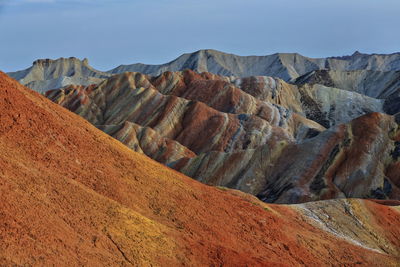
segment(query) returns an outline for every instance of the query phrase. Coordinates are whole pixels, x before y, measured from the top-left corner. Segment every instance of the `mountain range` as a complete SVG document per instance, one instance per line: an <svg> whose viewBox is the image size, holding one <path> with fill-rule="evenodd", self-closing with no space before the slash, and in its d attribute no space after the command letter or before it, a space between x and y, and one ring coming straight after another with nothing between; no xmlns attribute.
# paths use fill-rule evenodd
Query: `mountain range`
<svg viewBox="0 0 400 267"><path fill-rule="evenodd" d="M31 88L46 90L58 88L60 84L65 85L67 83L72 84L87 85L79 78L94 78L92 82L99 78L106 78L113 74L119 74L125 72L137 72L154 76L167 71L174 72L189 69L198 72L208 72L223 76L247 77L252 76L270 76L279 78L285 81L291 81L312 71L323 70L349 71L358 70L369 70L383 72L400 70L400 53L388 54L365 54L357 52L350 56L319 58L309 58L296 53L280 53L264 56L239 56L214 50L200 50L196 52L184 54L170 62L158 65L151 65L139 63L127 65L121 65L108 71L98 71L91 67L87 59L81 60L74 58L61 58L57 60L36 60L31 67L25 70L7 73L12 77ZM41 85L29 84L34 81L49 81ZM62 82L68 76L71 80Z"/></svg>
<svg viewBox="0 0 400 267"><path fill-rule="evenodd" d="M355 53L350 56L314 59L295 54L241 57L212 50L204 50L186 54L169 63L161 65L134 64L121 66L109 71L99 71L90 66L86 58L37 59L29 69L6 74L0 72L0 252L1 266L197 266L398 266L400 256L400 54L380 55Z"/></svg>
<svg viewBox="0 0 400 267"><path fill-rule="evenodd" d="M8 74L24 84L41 93L54 102L81 116L101 130L120 141L133 150L144 154L203 183L237 189L254 195L267 202L282 203L295 203L349 197L356 198L400 199L399 148L400 141L399 122L400 54L382 55L368 55L357 52L350 56L313 59L296 54L278 54L261 57L242 57L211 50L203 50L190 54L186 54L167 64L154 66L138 64L117 67L109 72L100 72L89 66L87 59L81 61L75 58L52 60L36 60L31 68Z"/></svg>

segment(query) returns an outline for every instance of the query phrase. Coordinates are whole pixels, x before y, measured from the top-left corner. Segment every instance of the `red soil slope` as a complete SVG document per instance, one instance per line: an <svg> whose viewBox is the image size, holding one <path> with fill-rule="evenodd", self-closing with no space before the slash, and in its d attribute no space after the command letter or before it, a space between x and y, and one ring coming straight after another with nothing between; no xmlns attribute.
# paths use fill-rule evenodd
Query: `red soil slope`
<svg viewBox="0 0 400 267"><path fill-rule="evenodd" d="M325 230L314 223L301 207L289 206L267 205L248 195L206 186L188 178L128 148L95 128L81 118L22 86L0 72L0 265L42 265L73 266L80 265L103 266L119 265L126 266L174 266L178 265L197 266L269 266L290 266L303 265L314 266L347 264L349 266L357 264L395 266L399 260L400 213L398 209L367 201L352 201L351 207L355 214L348 216L350 220L360 212L366 219L363 223L376 241L360 245ZM338 218L345 217L338 208ZM334 206L337 201L325 203Z"/></svg>

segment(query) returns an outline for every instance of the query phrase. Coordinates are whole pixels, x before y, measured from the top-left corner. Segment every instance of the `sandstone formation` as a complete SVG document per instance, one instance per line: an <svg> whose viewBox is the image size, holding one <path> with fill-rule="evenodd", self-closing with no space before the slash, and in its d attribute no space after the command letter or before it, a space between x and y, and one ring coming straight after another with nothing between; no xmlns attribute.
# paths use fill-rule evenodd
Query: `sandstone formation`
<svg viewBox="0 0 400 267"><path fill-rule="evenodd" d="M123 143L134 151L145 154L155 160L164 164L170 164L182 158L191 158L196 156L196 154L178 142L162 136L150 127L142 127L134 123L126 121L125 123L118 125L104 125L98 126L98 128Z"/></svg>
<svg viewBox="0 0 400 267"><path fill-rule="evenodd" d="M150 127L167 138L175 140L196 153L215 150L228 152L239 149L253 148L270 140L283 140L291 138L283 129L271 125L267 121L255 116L240 115L223 113L209 107L202 102L192 101L170 95L164 95L152 88L136 87L134 80L134 74L127 73L119 76L115 76L96 87L88 89L84 88L79 91L68 89L49 92L48 97L54 101L84 117L95 125L117 125L130 121L145 127ZM209 139L199 138L204 134L208 135Z"/></svg>
<svg viewBox="0 0 400 267"><path fill-rule="evenodd" d="M359 200L335 200L287 206L266 204L251 196L237 191L209 187L173 171L130 149L98 130L83 119L40 96L0 73L0 209L0 265L28 265L37 266L56 265L79 266L167 266L188 265L193 266L216 265L239 266L266 266L270 265L293 266L352 265L379 266L397 266L400 259L399 238L400 211L398 207L385 206L371 201ZM392 125L389 119L382 123Z"/></svg>
<svg viewBox="0 0 400 267"><path fill-rule="evenodd" d="M298 144L283 142L265 145L254 149L229 153L213 152L200 154L196 157L184 158L170 166L189 176L208 184L217 185L223 185L257 195L262 201L280 203L298 203L323 199L351 197L356 198L400 199L399 172L395 171L399 164L398 149L399 127L392 117L377 113L373 113L356 119L349 124L339 125L323 132L317 136Z"/></svg>
<svg viewBox="0 0 400 267"><path fill-rule="evenodd" d="M237 78L233 80L234 84L244 91L252 95L258 99L264 101L279 105L304 116L318 123L327 128L342 123L346 123L362 115L373 112L383 112L384 100L377 99L354 92L332 87L328 87L320 84L306 83L298 86L287 83L280 79L269 77L258 76L258 77Z"/></svg>
<svg viewBox="0 0 400 267"><path fill-rule="evenodd" d="M44 59L36 60L30 68L15 72L8 73L8 75L19 81L21 84L25 85L34 90L43 93L49 90L58 88L69 85L85 85L96 84L102 81L102 80L111 76L110 74L96 70L90 66L87 59L82 60L72 57L70 58L60 58L56 60Z"/></svg>
<svg viewBox="0 0 400 267"><path fill-rule="evenodd" d="M400 97L400 71L375 71L367 70L345 71L321 70L317 71L314 71L298 78L295 82L297 84L324 84L322 85L337 87L345 90L354 91L364 95L384 100L384 111L390 114L395 114L400 112L400 107L399 103Z"/></svg>
<svg viewBox="0 0 400 267"><path fill-rule="evenodd" d="M389 178L388 172L393 164L398 164L398 158L396 154L398 144L397 140L399 133L399 125L395 122L393 117L377 113L372 113L354 120L348 125L339 125L328 130L314 138L297 145L290 145L282 152L281 159L276 161L268 176L268 182L265 190L258 194L260 198L268 202L278 202L291 203L304 202L319 199L341 198L346 197L383 199L400 199L400 189L397 182L399 178L396 174Z"/></svg>
<svg viewBox="0 0 400 267"><path fill-rule="evenodd" d="M46 96L53 101L80 115L99 128L122 142L129 147L204 183L238 189L258 196L266 202L298 203L323 199L349 197L391 199L400 199L397 174L392 171L398 162L391 156L396 141L392 136L397 130L395 119L385 115L371 112L382 111L383 101L350 91L333 88L318 84L293 85L276 78L264 77L230 78L208 73L199 74L188 70L183 72L166 72L158 76L150 76L138 73L126 73L114 76L97 85L87 86L72 86L47 92ZM354 134L353 123L374 132L366 141L361 134ZM357 174L353 174L350 170L340 173L335 164L342 161L344 165L351 164ZM360 153L364 145L376 147L377 152L362 158ZM349 157L345 156L351 150L357 151ZM356 118L365 114L364 120ZM392 178L386 177L389 170ZM358 157L357 165L353 162Z"/></svg>

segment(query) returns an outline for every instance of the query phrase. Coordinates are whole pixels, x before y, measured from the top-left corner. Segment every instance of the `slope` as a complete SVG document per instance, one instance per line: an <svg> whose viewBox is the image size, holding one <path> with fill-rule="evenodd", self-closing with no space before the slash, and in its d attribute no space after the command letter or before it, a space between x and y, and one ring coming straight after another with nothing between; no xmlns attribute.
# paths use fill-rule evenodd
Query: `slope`
<svg viewBox="0 0 400 267"><path fill-rule="evenodd" d="M327 214L333 216L337 224L324 226L314 215L310 216L308 207L266 205L256 199L238 192L221 190L203 185L163 166L138 153L133 152L123 145L99 131L82 119L23 87L0 72L0 202L0 240L0 265L59 265L70 266L87 265L108 266L112 265L143 266L188 265L192 266L209 265L244 265L259 266L272 265L291 266L302 265L317 266L329 264L354 264L395 266L399 260L399 229L400 217L399 208L383 206L372 202L359 200L323 202L319 205L337 208L326 210Z"/></svg>

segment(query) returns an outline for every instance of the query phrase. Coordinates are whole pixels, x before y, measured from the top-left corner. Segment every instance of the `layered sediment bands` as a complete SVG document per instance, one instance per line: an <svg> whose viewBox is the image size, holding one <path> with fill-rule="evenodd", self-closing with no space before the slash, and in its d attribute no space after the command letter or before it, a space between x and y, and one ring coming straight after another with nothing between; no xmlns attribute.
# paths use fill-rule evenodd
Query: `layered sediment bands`
<svg viewBox="0 0 400 267"><path fill-rule="evenodd" d="M293 112L295 112L327 128L342 123L346 123L362 115L373 112L384 112L384 100L380 100L357 93L337 88L329 87L318 84L307 84L299 85L289 84L282 80L276 78L266 77L246 77L248 78L234 79L233 81L240 89L252 95L258 99L272 103L283 107Z"/></svg>
<svg viewBox="0 0 400 267"><path fill-rule="evenodd" d="M176 162L169 164L170 167L179 171L204 183L216 186L223 186L238 189L244 192L250 193L255 195L264 189L267 185L269 172L277 159L279 158L283 150L288 143L284 141L275 142L261 146L255 149L248 149L230 153L218 152L214 151L201 154L196 157L187 158L183 158Z"/></svg>
<svg viewBox="0 0 400 267"><path fill-rule="evenodd" d="M397 183L398 175L392 172L394 164L399 160L392 155L395 150L395 142L392 135L398 130L398 125L394 121L393 117L377 113L373 113L360 117L349 124L336 126L301 144L288 145L270 171L267 180L267 186L258 196L266 202L289 203L305 202L314 200L346 197L387 199L400 199L400 192Z"/></svg>
<svg viewBox="0 0 400 267"><path fill-rule="evenodd" d="M296 85L290 84L280 79L272 77L264 76L251 76L253 77L238 78L234 78L232 81L235 85L243 91L251 95L260 100L275 104L281 106L297 113L303 113L303 108L301 102L301 95Z"/></svg>
<svg viewBox="0 0 400 267"><path fill-rule="evenodd" d="M254 197L240 192L206 186L166 167L128 148L100 131L78 116L52 103L43 97L27 89L0 73L0 215L0 265L44 266L55 265L79 266L83 265L96 266L186 266L222 265L233 266L266 266L270 265L297 266L351 265L358 264L369 266L379 265L396 266L399 260L400 211L398 207L384 206L370 201L354 200L342 200L319 202L307 210L302 206L270 205L262 202ZM325 227L317 218L332 217L331 224Z"/></svg>
<svg viewBox="0 0 400 267"><path fill-rule="evenodd" d="M395 218L394 214L378 205L368 202L363 202L359 200L330 200L330 205L326 205L326 201L311 202L295 206L301 213L308 215L314 225L346 240L351 243L356 244L372 251L383 251L387 253L399 253L400 242L397 236L397 231L381 229L376 229L375 224L395 225L400 222ZM386 236L389 244L382 244L379 239L382 235ZM370 213L378 215L378 218L372 218ZM351 231L346 225L353 224Z"/></svg>
<svg viewBox="0 0 400 267"><path fill-rule="evenodd" d="M154 79L153 84L162 94L173 95L187 99L202 102L215 109L223 112L237 114L251 114L256 115L263 119L267 120L272 125L277 126L286 124L285 118L283 113L287 113L287 111L280 109L270 103L260 101L242 91L226 80L221 77L207 73L198 74L192 71L185 71L181 73L176 73L166 72Z"/></svg>
<svg viewBox="0 0 400 267"><path fill-rule="evenodd" d="M181 72L165 72L159 76L151 78L151 83L163 94L178 96L190 100L202 102L211 107L222 112L237 114L250 114L261 118L267 121L273 126L278 126L286 130L297 140L301 140L306 138L306 133L310 130L317 132L323 131L324 127L313 121L309 120L296 112L301 110L292 109L291 105L281 105L281 103L275 102L268 99L259 99L255 96L247 93L233 84L230 78L215 75L207 72L199 74L189 70Z"/></svg>
<svg viewBox="0 0 400 267"><path fill-rule="evenodd" d="M162 137L159 133L148 127L142 127L136 124L129 122L125 122L124 124L111 126L112 125L98 126L98 128L121 142L136 152L142 153L159 162L165 164L170 164L182 158L191 158L197 155L184 146L174 140Z"/></svg>
<svg viewBox="0 0 400 267"><path fill-rule="evenodd" d="M317 200L348 197L386 199L400 199L400 175L398 171L400 156L400 144L393 135L398 130L398 126L392 117L377 113L373 113L359 118L350 123L337 126L327 130L315 137L299 144L283 142L279 142L262 146L256 149L230 153L213 152L201 154L196 157L184 159L173 163L170 167L208 184L226 186L256 195L264 201L279 203L298 203Z"/></svg>
<svg viewBox="0 0 400 267"><path fill-rule="evenodd" d="M235 114L223 113L212 108L201 102L189 100L171 95L164 95L150 85L145 76L133 73L126 73L121 75L115 76L97 86L84 88L80 87L76 88L70 87L65 89L47 92L47 96L53 101L82 116L95 125L119 125L127 121L132 122L144 127L150 127L166 138L173 139L196 153L215 151L231 152L240 149L250 149L265 144L269 140L293 140L291 133L283 128L271 124L258 116L249 114ZM301 128L307 122L300 119L291 119L290 123ZM315 127L319 127L314 123L308 123ZM323 130L320 125L318 130Z"/></svg>
<svg viewBox="0 0 400 267"><path fill-rule="evenodd" d="M138 73L126 73L114 76L97 85L87 86L73 86L47 92L48 98L85 118L102 130L124 143L129 147L204 183L231 187L256 195L268 202L295 203L323 199L343 197L382 198L399 199L397 182L396 161L389 158L395 140L388 135L397 127L393 118L375 113L351 122L354 118L370 112L382 110L382 101L352 92L333 88L317 84L297 86L288 84L283 81L266 77L253 77L242 79L233 79L206 73L198 74L192 71L168 72L154 78ZM355 135L354 123L373 133L366 142L362 134ZM361 157L364 142L380 151ZM344 161L340 168L334 165ZM349 163L355 170L348 170ZM354 163L356 158L361 158L360 162ZM349 122L344 126L340 122ZM372 118L362 123L366 118Z"/></svg>

